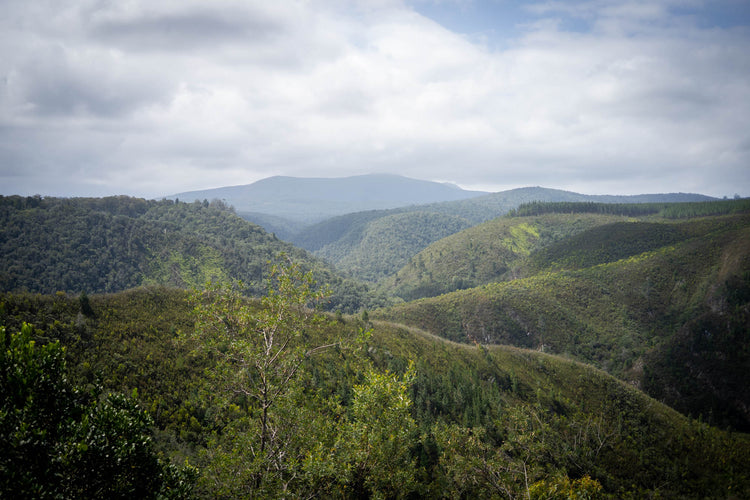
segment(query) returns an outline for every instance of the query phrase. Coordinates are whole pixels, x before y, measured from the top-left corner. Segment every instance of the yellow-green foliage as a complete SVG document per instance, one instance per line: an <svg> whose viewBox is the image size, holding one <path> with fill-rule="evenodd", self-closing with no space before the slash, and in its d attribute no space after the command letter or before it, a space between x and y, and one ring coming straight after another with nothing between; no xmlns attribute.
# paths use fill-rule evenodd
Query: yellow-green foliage
<svg viewBox="0 0 750 500"><path fill-rule="evenodd" d="M507 248L517 254L524 256L529 255L533 247L533 245L540 236L540 234L537 228L527 223L522 223L520 224L510 226L509 230L511 237L503 241Z"/></svg>
<svg viewBox="0 0 750 500"><path fill-rule="evenodd" d="M384 282L382 287L407 300L469 288L496 281L518 278L523 271L524 260L533 251L597 226L619 221L623 217L594 214L547 214L542 216L521 218L501 217L455 234L434 243L411 259L396 275Z"/></svg>
<svg viewBox="0 0 750 500"><path fill-rule="evenodd" d="M223 281L227 279L226 267L220 254L217 249L205 246L200 248L191 255L176 251L168 251L154 257L151 262L150 271L143 279L143 285L152 285L169 284L173 286L188 288L198 287L207 282L216 280Z"/></svg>

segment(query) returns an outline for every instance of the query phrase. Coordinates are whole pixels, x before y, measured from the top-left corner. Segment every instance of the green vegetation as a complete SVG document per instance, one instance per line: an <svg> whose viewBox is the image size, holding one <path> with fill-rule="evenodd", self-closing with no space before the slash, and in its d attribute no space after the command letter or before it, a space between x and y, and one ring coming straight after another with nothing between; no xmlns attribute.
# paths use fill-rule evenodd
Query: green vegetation
<svg viewBox="0 0 750 500"><path fill-rule="evenodd" d="M376 282L393 273L404 265L410 257L431 243L468 227L469 222L453 216L420 212L408 212L376 218L357 230L349 232L348 236L317 250L315 254L332 262L340 269L366 281Z"/></svg>
<svg viewBox="0 0 750 500"><path fill-rule="evenodd" d="M499 346L489 347L455 344L397 325L374 322L370 335L304 356L290 383L270 407L275 452L258 455L261 437L262 405L255 397L218 389L224 372L216 351L193 350L194 344L177 341L194 330L190 293L175 290L146 288L112 295L89 295L88 300L93 315L83 316L81 297L3 294L0 317L7 326L32 319L35 339L54 337L66 345L71 380L78 385L99 381L105 390L137 394L138 403L154 421L154 444L162 461L183 462L186 458L201 471L194 492L197 497L315 496L351 498L411 495L432 498L474 497L549 498L554 491L572 490L612 498L659 495L667 497L742 497L750 493L749 472L750 442L746 435L727 433L687 418L596 369L546 354ZM343 341L367 326L361 318L343 316L305 324L293 344L306 350ZM251 300L227 316L265 323L262 303Z"/></svg>
<svg viewBox="0 0 750 500"><path fill-rule="evenodd" d="M294 234L285 233L292 243L328 260L358 279L374 282L380 282L393 275L412 257L433 242L466 228L488 221L515 211L520 205L529 209L542 210L546 213L559 211L588 213L620 214L627 210L642 215L644 210L635 204L658 203L659 207L682 205L701 206L698 202L712 199L701 195L678 194L626 196L592 196L557 190L535 187L516 189L460 200L390 209L359 212L333 217L305 228ZM397 295L409 299L474 286L475 280L463 273L457 282L446 288L428 283L409 285L396 291ZM496 266L493 272L494 278L502 266ZM607 209L610 205L621 208ZM691 203L666 203L675 201Z"/></svg>
<svg viewBox="0 0 750 500"><path fill-rule="evenodd" d="M394 275L382 283L382 289L407 301L423 297L434 296L459 290L520 277L522 264L533 251L600 225L620 220L616 217L584 214L579 215L550 214L532 218L518 218L500 217L450 236L431 245L419 253Z"/></svg>
<svg viewBox="0 0 750 500"><path fill-rule="evenodd" d="M750 401L743 379L750 368L747 333L750 304L746 291L750 284L750 217L741 214L674 222L606 222L601 216L547 214L542 216L510 218L486 224L489 234L496 235L492 228L500 226L507 238L493 240L495 246L479 246L474 249L485 261L497 261L495 254L507 255L507 241L514 239L508 228L520 223L542 228L544 219L563 217L569 222L585 216L600 224L539 248L524 257L521 249L514 255L518 279L489 283L483 286L428 299L414 301L376 312L374 316L414 325L455 341L508 344L565 355L592 364L631 382L687 414L698 415L712 423L744 430L750 429L750 418L744 409ZM480 234L482 228L475 228L465 233ZM425 264L425 273L433 270ZM431 255L444 250L438 247Z"/></svg>
<svg viewBox="0 0 750 500"><path fill-rule="evenodd" d="M702 201L675 203L656 202L631 203L571 202L541 202L537 201L522 204L515 209L509 211L509 216L529 216L553 213L593 213L636 217L651 215L655 215L666 218L684 218L723 215L750 211L750 199L736 199L734 200L724 200Z"/></svg>
<svg viewBox="0 0 750 500"><path fill-rule="evenodd" d="M92 293L120 291L143 285L165 285L187 288L201 285L211 279L235 279L244 281L250 294L259 295L263 293L268 261L280 252L288 253L326 281L334 291L328 307L351 312L386 302L372 294L365 285L338 276L319 260L267 233L261 228L238 217L220 201L187 203L176 203L170 200L150 201L122 196L97 199L65 199L11 196L0 199L0 251L4 257L0 264L0 289L8 291Z"/></svg>
<svg viewBox="0 0 750 500"><path fill-rule="evenodd" d="M63 346L58 341L39 346L32 338L32 328L24 323L19 333L8 332L5 327L0 327L0 371L2 378L0 389L0 445L3 451L0 461L0 495L7 498L183 498L191 492L197 471L190 467L179 468L162 462L155 453L150 435L152 420L132 399L114 393L104 394L98 385L84 391L69 381Z"/></svg>
<svg viewBox="0 0 750 500"><path fill-rule="evenodd" d="M504 216L433 242L408 262L409 253L468 224L466 217L427 210L359 214L359 230L338 226L339 237L325 245L358 273L381 281L381 297L234 215L222 202L184 204L120 198L75 200L10 197L0 199L3 227L0 244L9 257L0 270L1 391L0 438L6 454L0 459L1 496L115 497L218 498L280 497L373 498L744 498L750 495L750 392L744 379L750 370L750 220L743 200L673 206L625 213L589 204L535 206L540 214ZM392 292L411 302L375 309ZM386 278L400 262L407 262L394 278Z"/></svg>

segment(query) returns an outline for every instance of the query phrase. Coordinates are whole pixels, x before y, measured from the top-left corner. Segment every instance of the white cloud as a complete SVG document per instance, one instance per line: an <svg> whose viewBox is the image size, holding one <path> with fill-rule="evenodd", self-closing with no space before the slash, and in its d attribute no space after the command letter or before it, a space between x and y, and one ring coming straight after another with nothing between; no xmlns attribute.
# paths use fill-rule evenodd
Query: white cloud
<svg viewBox="0 0 750 500"><path fill-rule="evenodd" d="M199 188L248 183L273 174L331 176L380 171L478 186L542 185L591 192L697 191L713 194L749 193L750 65L744 52L750 39L746 29L701 28L689 18L671 16L669 2L550 2L533 7L539 22L525 26L524 35L494 51L421 16L398 1L370 2L89 2L68 3L9 2L5 21L0 21L0 183L3 193L82 194L125 193L152 196ZM583 18L592 29L568 31L563 17Z"/></svg>

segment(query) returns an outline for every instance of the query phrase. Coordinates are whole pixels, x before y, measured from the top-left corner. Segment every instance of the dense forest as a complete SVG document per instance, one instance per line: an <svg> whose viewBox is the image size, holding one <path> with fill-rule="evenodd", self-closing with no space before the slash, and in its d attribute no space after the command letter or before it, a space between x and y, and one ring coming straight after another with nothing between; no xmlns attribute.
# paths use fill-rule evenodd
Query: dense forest
<svg viewBox="0 0 750 500"><path fill-rule="evenodd" d="M23 330L22 321L33 321L33 337L40 346L55 338L65 345L70 383L79 388L100 386L103 394L127 394L124 403L146 412L154 422L150 435L140 428L146 456L156 464L169 464L185 495L184 482L197 475L190 493L198 497L305 496L344 497L454 497L566 498L577 493L582 498L745 496L750 490L747 465L750 452L748 436L727 432L683 416L595 368L542 353L508 347L455 344L396 324L372 322L361 315L312 317L290 329L275 322L280 315L260 313L286 307L278 298L307 296L283 293L250 303L227 290L208 290L196 295L174 289L143 288L116 294L90 296L3 294L2 319L10 333ZM295 332L280 363L266 372L276 390L265 415L257 379L246 376L241 366L264 358L248 342L226 348L231 337L276 326L280 342L285 332ZM8 448L23 456L23 440L16 436ZM3 492L15 492L18 484L5 482ZM16 469L13 463L3 462L4 471ZM219 324L210 320L218 312Z"/></svg>
<svg viewBox="0 0 750 500"><path fill-rule="evenodd" d="M564 355L589 363L630 382L685 413L740 430L750 431L750 394L744 381L750 369L750 313L750 215L740 214L683 220L637 221L585 213L579 214L550 214L499 219L441 241L415 257L394 282L402 294L436 295L461 286L453 277L460 276L476 287L401 304L378 312L377 317L413 325L455 341L508 344ZM457 254L467 258L457 262ZM449 263L459 263L452 271Z"/></svg>
<svg viewBox="0 0 750 500"><path fill-rule="evenodd" d="M235 215L232 209L219 200L186 203L168 200L156 201L125 197L60 199L35 197L0 196L0 252L4 257L0 263L0 289L9 291L91 293L117 292L139 286L155 284L189 288L202 285L212 279L236 279L244 282L250 294L262 294L268 261L279 253L286 253L316 272L320 279L334 290L327 307L347 312L383 304L384 299L375 295L362 283L341 277L322 261L266 232L262 228Z"/></svg>
<svg viewBox="0 0 750 500"><path fill-rule="evenodd" d="M745 380L750 368L750 221L746 200L629 206L577 203L516 205L513 213L476 225L458 214L396 210L386 218L360 214L368 244L351 246L379 285L378 290L337 274L334 268L238 217L223 202L146 201L126 197L70 200L16 196L0 198L2 266L0 270L0 371L3 375L0 420L0 497L41 498L257 498L741 498L750 497L750 397Z"/></svg>
<svg viewBox="0 0 750 500"><path fill-rule="evenodd" d="M716 203L714 199L699 195L673 194L625 196L604 196L584 195L560 190L533 187L516 189L458 200L395 208L387 210L371 210L340 215L294 230L279 220L271 220L266 216L247 214L243 216L274 231L282 231L286 238L295 245L329 261L339 269L361 280L378 283L386 281L401 269L408 259L431 244L462 230L507 215L532 215L531 211L544 210L544 213L589 213L644 216L677 207L684 213L689 206L693 216L722 214L729 210L747 210L732 200ZM710 206L712 213L695 212Z"/></svg>

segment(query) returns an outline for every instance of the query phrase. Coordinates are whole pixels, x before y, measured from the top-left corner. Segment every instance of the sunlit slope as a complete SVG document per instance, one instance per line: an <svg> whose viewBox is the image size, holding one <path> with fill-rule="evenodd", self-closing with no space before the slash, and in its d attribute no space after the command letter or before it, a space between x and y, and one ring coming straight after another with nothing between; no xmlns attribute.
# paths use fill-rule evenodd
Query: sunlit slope
<svg viewBox="0 0 750 500"><path fill-rule="evenodd" d="M392 277L385 281L383 287L392 293L406 300L437 295L457 290L469 288L497 281L504 281L520 276L524 259L534 251L597 226L625 220L623 216L591 214L547 214L534 217L500 217L439 240L420 252Z"/></svg>
<svg viewBox="0 0 750 500"><path fill-rule="evenodd" d="M413 325L455 341L508 344L566 355L598 366L617 376L640 385L687 413L721 414L720 420L743 429L750 424L747 408L750 394L740 377L750 371L750 322L750 216L736 215L680 222L646 223L617 223L598 226L547 246L523 259L519 272L529 277L494 283L433 298L417 300L377 312L377 316ZM675 363L683 363L684 371L674 371ZM668 357L680 354L673 364ZM695 398L696 391L706 397Z"/></svg>

